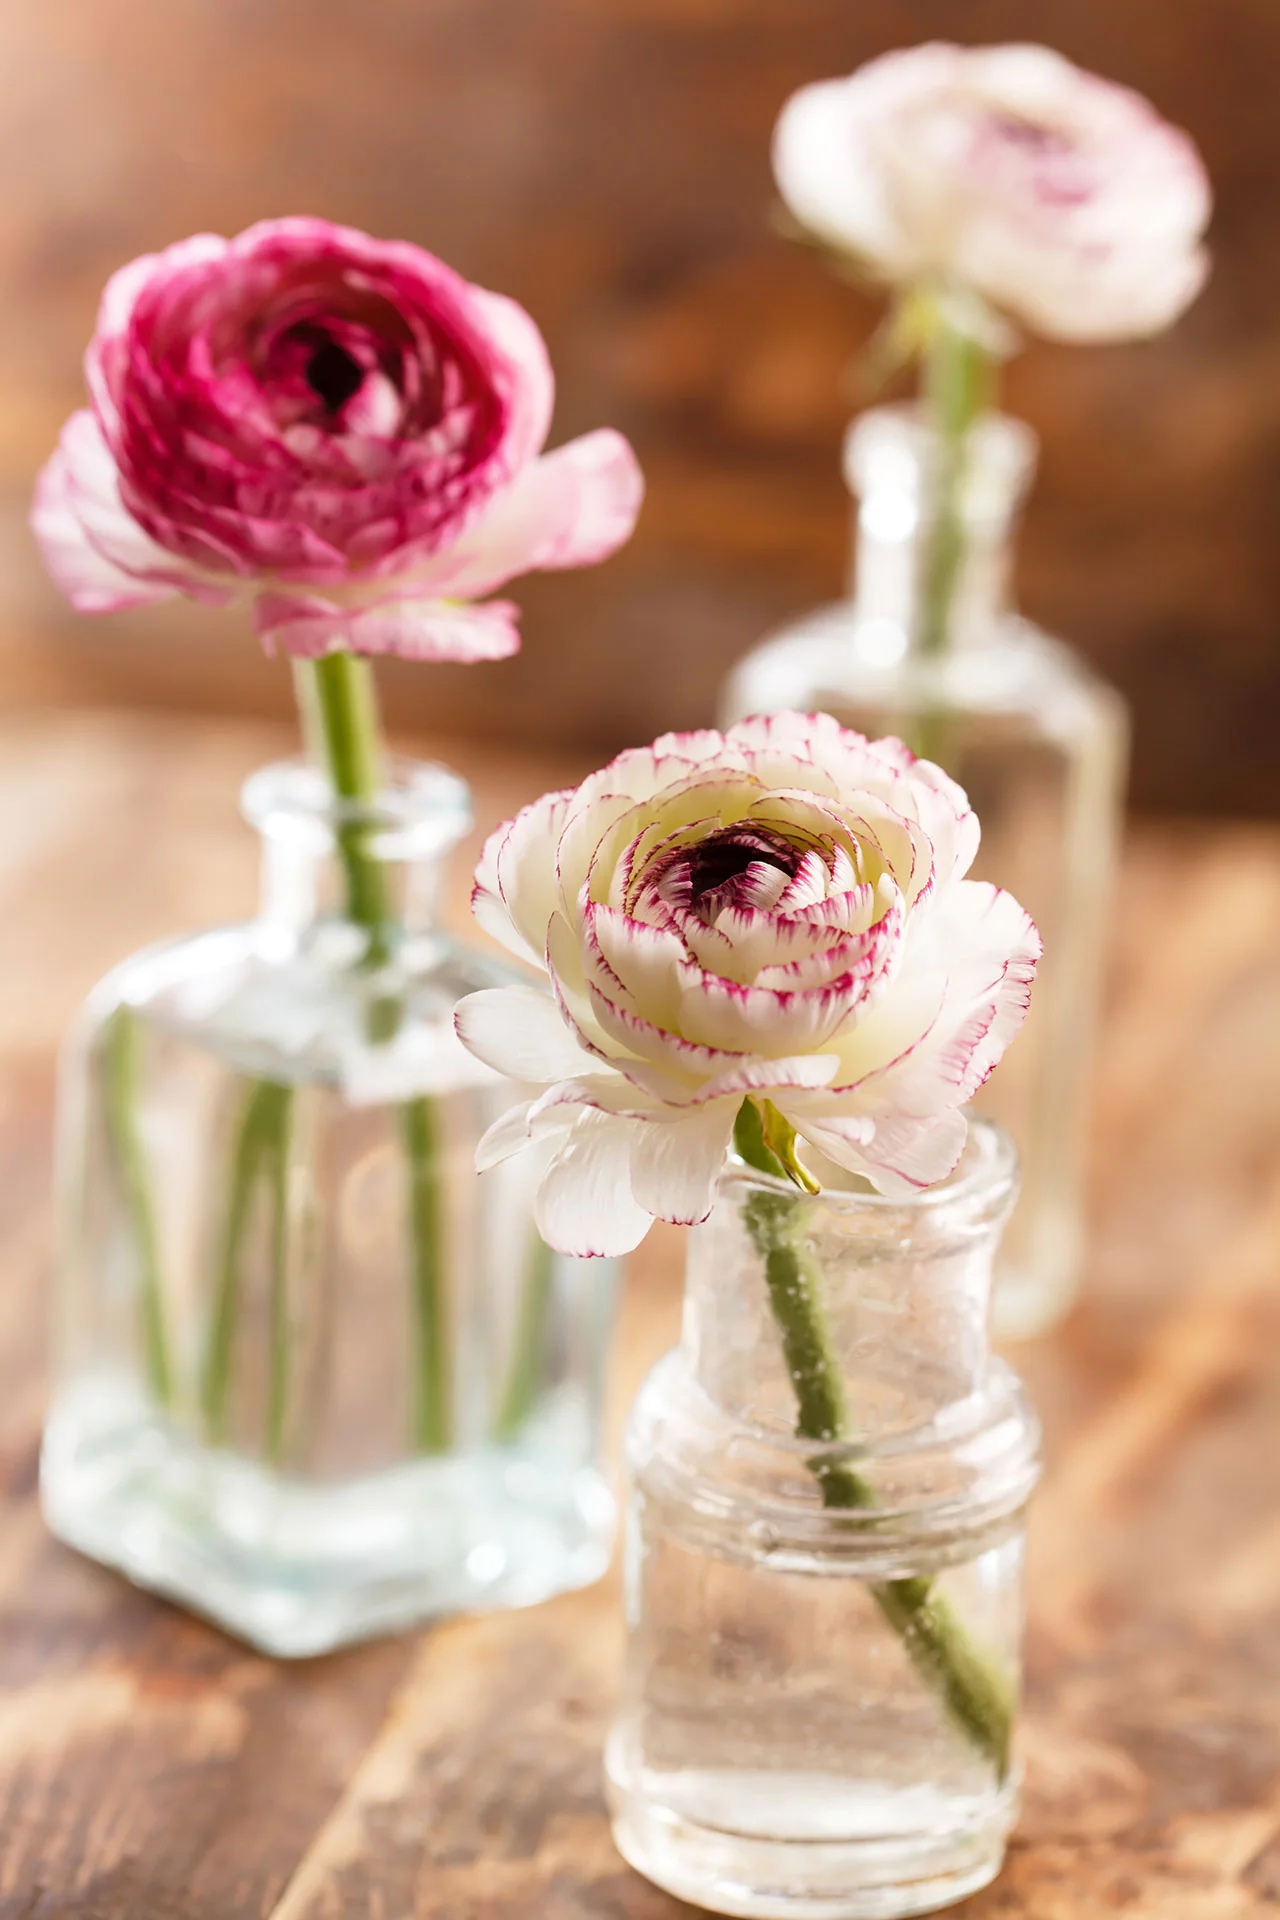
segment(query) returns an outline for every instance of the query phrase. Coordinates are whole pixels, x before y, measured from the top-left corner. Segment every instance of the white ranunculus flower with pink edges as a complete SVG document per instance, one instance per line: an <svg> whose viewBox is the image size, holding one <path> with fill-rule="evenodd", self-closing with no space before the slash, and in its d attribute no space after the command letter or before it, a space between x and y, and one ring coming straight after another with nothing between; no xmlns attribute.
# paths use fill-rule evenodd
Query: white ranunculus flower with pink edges
<svg viewBox="0 0 1280 1920"><path fill-rule="evenodd" d="M784 714L745 721L727 732L672 734L620 756L576 790L548 793L490 836L476 874L475 916L511 950L547 969L555 1001L534 985L492 989L464 999L456 1013L459 1036L482 1061L544 1091L511 1111L481 1143L483 1166L551 1135L556 1145L539 1193L538 1224L549 1244L575 1255L621 1253L637 1245L654 1217L687 1224L706 1218L744 1098L757 1104L764 1121L889 1194L908 1193L946 1176L958 1161L967 1134L963 1109L1023 1023L1041 943L1031 920L1009 893L964 878L978 846L979 825L958 785L893 739L872 743L824 715Z"/></svg>
<svg viewBox="0 0 1280 1920"><path fill-rule="evenodd" d="M1209 263L1201 241L1212 203L1204 166L1190 137L1163 120L1140 94L1082 71L1044 46L1016 45L970 48L937 43L879 57L847 77L807 85L789 99L774 134L774 167L780 190L796 219L825 243L854 256L880 278L902 285L938 278L971 289L1033 330L1052 338L1082 342L1143 337L1166 327L1189 305L1205 279Z"/></svg>

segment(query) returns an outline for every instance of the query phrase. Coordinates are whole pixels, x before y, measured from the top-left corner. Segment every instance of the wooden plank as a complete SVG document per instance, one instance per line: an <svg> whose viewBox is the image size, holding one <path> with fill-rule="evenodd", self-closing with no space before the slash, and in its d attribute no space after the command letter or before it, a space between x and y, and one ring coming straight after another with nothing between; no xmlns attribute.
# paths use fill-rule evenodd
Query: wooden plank
<svg viewBox="0 0 1280 1920"><path fill-rule="evenodd" d="M247 909L255 849L232 811L235 779L280 740L255 728L74 715L0 730L0 799L31 827L0 865L0 1920L241 1920L664 1920L686 1911L623 1868L608 1840L598 1763L622 1642L616 1581L527 1613L459 1623L294 1668L263 1660L59 1548L44 1535L33 1501L49 1239L47 1188L52 1040L105 962L174 925ZM1089 1298L1062 1333L1018 1353L1047 1421L1048 1472L1033 1523L1025 1812L1003 1879L962 1911L1037 1920L1262 1920L1280 1904L1280 1496L1280 831L1199 825L1139 831L1128 852L1097 1108L1094 1251ZM646 1242L631 1279L613 1399L615 1425L640 1373L675 1332L681 1236L663 1229ZM475 764L483 825L567 771L542 761Z"/></svg>

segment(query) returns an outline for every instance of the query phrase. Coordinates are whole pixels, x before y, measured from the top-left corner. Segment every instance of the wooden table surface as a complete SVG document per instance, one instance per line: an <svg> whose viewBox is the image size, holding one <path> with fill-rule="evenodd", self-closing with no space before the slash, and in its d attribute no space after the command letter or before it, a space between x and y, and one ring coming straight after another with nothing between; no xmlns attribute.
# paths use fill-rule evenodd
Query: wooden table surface
<svg viewBox="0 0 1280 1920"><path fill-rule="evenodd" d="M35 1502L50 1240L48 1185L54 1046L80 995L108 964L161 933L247 911L256 850L233 805L240 776L283 744L265 728L102 714L8 719L0 729L0 1729L0 1920L669 1920L688 1911L626 1870L610 1845L597 1759L622 1645L616 1581L521 1614L454 1623L297 1666L265 1660L53 1543ZM1185 822L1134 831L1121 888L1096 1113L1089 1297L1061 1332L1017 1354L1046 1420L1049 1470L1033 1513L1025 1809L1003 1878L961 1911L1042 1920L1244 1920L1280 1910L1280 829ZM616 1365L618 1410L676 1326L681 1239L657 1229L635 1260ZM482 826L573 768L469 752L452 755L475 782ZM471 845L459 859L453 909L461 914Z"/></svg>

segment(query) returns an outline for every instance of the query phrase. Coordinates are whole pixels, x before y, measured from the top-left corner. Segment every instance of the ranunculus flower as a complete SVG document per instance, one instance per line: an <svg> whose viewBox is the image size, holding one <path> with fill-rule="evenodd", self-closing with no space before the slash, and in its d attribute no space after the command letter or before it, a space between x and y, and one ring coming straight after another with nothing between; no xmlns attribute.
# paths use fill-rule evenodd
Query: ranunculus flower
<svg viewBox="0 0 1280 1920"><path fill-rule="evenodd" d="M826 243L857 257L872 273L900 285L935 277L971 288L1042 335L1064 340L1095 341L1146 336L1174 321L1202 286L1209 262L1200 242L1212 204L1205 168L1190 137L1163 121L1139 94L1084 72L1054 52L1028 44L967 49L939 42L877 58L848 77L805 86L788 101L775 133L774 162L779 188L796 218Z"/></svg>
<svg viewBox="0 0 1280 1920"><path fill-rule="evenodd" d="M873 744L824 715L782 714L715 731L665 735L650 748L626 752L575 790L546 794L490 837L478 868L473 907L482 926L549 972L556 1003L532 985L487 990L462 1001L455 1017L462 1041L490 1066L546 1090L502 1119L481 1144L481 1164L491 1165L535 1138L561 1134L540 1190L538 1224L548 1243L574 1254L623 1252L638 1243L654 1216L685 1224L705 1219L743 1097L767 1100L814 1149L888 1193L905 1193L944 1177L960 1158L967 1130L961 1108L983 1082L1023 1022L1041 942L1027 914L1006 892L963 878L978 848L978 823L959 787L892 738Z"/></svg>
<svg viewBox="0 0 1280 1920"><path fill-rule="evenodd" d="M507 602L472 603L529 569L585 566L606 557L630 535L643 493L639 468L624 437L602 429L543 455L555 388L544 342L532 319L515 302L470 284L425 250L304 217L263 222L231 240L203 234L131 263L109 281L85 364L93 408L73 415L38 485L33 523L52 573L80 611L110 610L183 593L218 604L245 595L263 642L306 657L340 647L454 661L500 658L518 649L517 609Z"/></svg>

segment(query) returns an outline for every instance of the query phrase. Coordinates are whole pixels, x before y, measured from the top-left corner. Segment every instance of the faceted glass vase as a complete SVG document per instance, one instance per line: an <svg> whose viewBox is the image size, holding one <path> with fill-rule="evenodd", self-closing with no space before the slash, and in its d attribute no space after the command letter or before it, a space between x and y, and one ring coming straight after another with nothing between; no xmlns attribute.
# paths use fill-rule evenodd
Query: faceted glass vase
<svg viewBox="0 0 1280 1920"><path fill-rule="evenodd" d="M1034 916L1045 948L1025 1029L977 1104L1012 1133L1022 1161L1022 1196L1003 1245L997 1276L995 1322L999 1333L1022 1336L1048 1327L1070 1307L1079 1285L1090 1071L1127 760L1127 725L1123 704L1078 655L1013 613L1007 597L1011 530L1034 460L1034 436L1015 420L989 414L971 432L960 507L962 545L945 647L927 655L916 644L924 539L929 523L936 445L910 408L882 408L855 421L846 443L846 476L858 500L855 584L851 597L790 625L744 658L725 685L721 716L725 725L749 714L789 709L826 712L871 737L894 733L959 780L982 822L982 844L973 875L1008 888Z"/></svg>
<svg viewBox="0 0 1280 1920"><path fill-rule="evenodd" d="M1038 1427L1008 1366L990 1354L986 1326L994 1251L1015 1192L1015 1156L1006 1135L980 1120L951 1180L906 1202L830 1189L812 1199L739 1165L724 1176L711 1218L690 1235L682 1342L649 1376L629 1420L626 1570L629 1645L623 1694L607 1749L607 1783L618 1847L635 1868L675 1895L716 1912L774 1920L878 1920L933 1910L987 1883L998 1871L1017 1802L1010 1741L1019 1677L1025 1505L1038 1472ZM845 1408L840 1435L814 1438L815 1365L822 1371L822 1404Z"/></svg>
<svg viewBox="0 0 1280 1920"><path fill-rule="evenodd" d="M91 995L64 1059L57 1150L60 1203L56 1380L41 1465L47 1522L65 1541L275 1654L304 1655L449 1610L529 1603L596 1578L608 1562L615 1512L599 1460L602 1376L616 1277L609 1263L566 1260L544 1247L532 1220L539 1168L523 1157L481 1176L473 1169L477 1139L521 1091L472 1059L454 1036L452 1012L461 995L513 976L442 934L434 915L441 857L470 823L466 787L443 769L400 761L375 804L336 804L322 775L303 763L270 767L247 783L244 809L265 842L260 917L151 948L115 969ZM354 843L381 875L394 919L380 953L345 915L337 850Z"/></svg>

